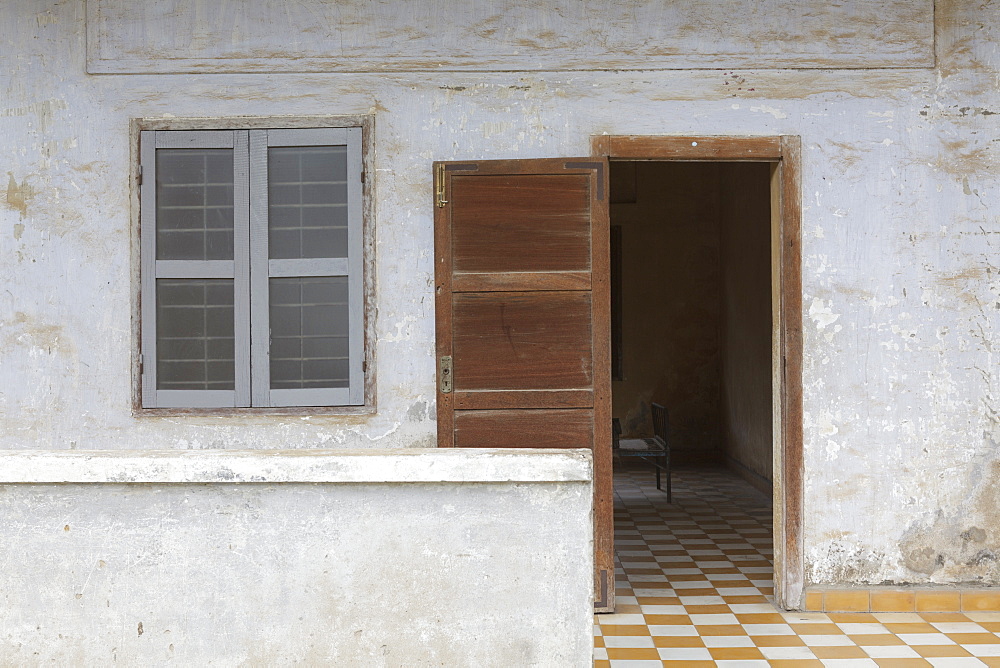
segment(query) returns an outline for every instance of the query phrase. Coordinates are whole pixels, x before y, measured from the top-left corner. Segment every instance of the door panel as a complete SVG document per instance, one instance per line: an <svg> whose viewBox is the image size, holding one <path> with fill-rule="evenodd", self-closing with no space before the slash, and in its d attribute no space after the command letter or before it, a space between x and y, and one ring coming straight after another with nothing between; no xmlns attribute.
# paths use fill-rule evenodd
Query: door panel
<svg viewBox="0 0 1000 668"><path fill-rule="evenodd" d="M589 291L563 292L522 292L457 293L453 301L453 330L454 386L456 391L504 390L509 391L591 388L593 383L591 300Z"/></svg>
<svg viewBox="0 0 1000 668"><path fill-rule="evenodd" d="M593 447L593 409L546 410L516 410L455 411L455 447L504 448L570 448Z"/></svg>
<svg viewBox="0 0 1000 668"><path fill-rule="evenodd" d="M456 176L452 181L453 264L455 273L537 272L552 271L589 271L591 258L590 237L589 174L546 175L523 174L486 176ZM517 197L509 196L516 191Z"/></svg>
<svg viewBox="0 0 1000 668"><path fill-rule="evenodd" d="M614 610L613 521L611 464L609 239L606 162L603 158L560 159L435 163L435 253L437 353L439 358L438 439L440 447L592 448L594 464L595 606L599 611Z"/></svg>

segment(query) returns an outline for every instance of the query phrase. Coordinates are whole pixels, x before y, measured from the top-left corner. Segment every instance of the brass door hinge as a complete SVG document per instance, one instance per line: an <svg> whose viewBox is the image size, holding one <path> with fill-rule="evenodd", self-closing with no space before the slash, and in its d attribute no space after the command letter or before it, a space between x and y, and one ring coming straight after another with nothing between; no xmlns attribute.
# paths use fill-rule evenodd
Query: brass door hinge
<svg viewBox="0 0 1000 668"><path fill-rule="evenodd" d="M451 356L441 356L439 362L439 385L441 393L447 394L452 392L453 386L453 364Z"/></svg>
<svg viewBox="0 0 1000 668"><path fill-rule="evenodd" d="M436 166L435 183L436 206L439 208L443 208L448 202L446 198L445 173L445 166L442 162Z"/></svg>

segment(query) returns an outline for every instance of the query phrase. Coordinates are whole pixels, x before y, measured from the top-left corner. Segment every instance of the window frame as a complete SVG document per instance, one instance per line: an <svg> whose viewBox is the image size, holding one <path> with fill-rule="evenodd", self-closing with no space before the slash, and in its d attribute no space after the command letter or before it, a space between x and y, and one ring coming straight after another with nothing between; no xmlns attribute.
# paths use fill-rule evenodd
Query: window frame
<svg viewBox="0 0 1000 668"><path fill-rule="evenodd" d="M374 248L370 137L374 126L371 115L353 116L310 116L226 118L139 118L131 121L132 182L133 352L133 414L142 416L255 414L330 415L375 413L375 380L372 312ZM142 141L144 131L169 131L156 135L156 147L196 146L205 141L226 143L231 136L234 147L246 140L246 165L234 153L234 174L249 173L249 163L255 150L266 157L268 130L277 139L271 145L309 145L302 137L295 138L296 130L328 131L334 135L360 135L360 155L349 156L349 169L360 168L360 179L349 180L349 200L361 204L348 212L355 217L349 227L348 281L352 299L360 299L360 317L350 319L352 372L351 388L325 394L319 402L313 389L272 391L268 386L267 367L259 374L261 360L267 361L268 350L260 351L259 340L267 340L266 322L241 334L255 339L256 354L247 351L245 366L241 368L241 353L237 346L237 377L244 373L235 390L175 390L177 396L156 405L143 405L145 392L165 393L155 388L152 374L143 374L145 364L155 365L155 329L147 325L155 322L155 299L156 261L148 240L155 231L155 219L143 226L141 207L143 183L142 165L154 157L149 135ZM267 255L267 197L249 200L247 239L264 231L263 257L256 251L236 240L233 261L190 261L230 263L234 287L245 280L246 309L268 303L267 283L272 271L261 274L260 267L270 267ZM249 404L251 386L268 405L247 406L217 405L237 403L240 386L245 388L245 398ZM205 402L191 398L199 395L208 398L209 391L233 394L233 402L219 395ZM236 183L236 200L240 200L240 185ZM237 259L245 249L246 263ZM249 270L256 263L256 276ZM143 284L143 276L154 278ZM208 273L218 273L218 266ZM237 301L241 291L236 289Z"/></svg>

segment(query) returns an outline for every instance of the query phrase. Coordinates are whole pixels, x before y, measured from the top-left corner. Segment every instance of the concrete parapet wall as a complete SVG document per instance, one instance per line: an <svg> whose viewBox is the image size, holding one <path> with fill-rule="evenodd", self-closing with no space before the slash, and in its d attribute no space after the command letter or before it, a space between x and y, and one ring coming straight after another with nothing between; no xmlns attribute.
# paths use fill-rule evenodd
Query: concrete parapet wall
<svg viewBox="0 0 1000 668"><path fill-rule="evenodd" d="M0 592L0 658L17 665L228 665L501 666L588 665L592 646L592 486L590 456L586 451L412 451L408 454L200 452L150 453L6 453L0 477Z"/></svg>

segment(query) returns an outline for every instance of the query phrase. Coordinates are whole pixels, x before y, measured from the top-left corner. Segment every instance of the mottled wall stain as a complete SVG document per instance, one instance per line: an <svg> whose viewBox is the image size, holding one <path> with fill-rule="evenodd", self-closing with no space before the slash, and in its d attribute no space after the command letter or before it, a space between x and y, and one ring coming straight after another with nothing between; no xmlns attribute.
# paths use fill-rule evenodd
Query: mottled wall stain
<svg viewBox="0 0 1000 668"><path fill-rule="evenodd" d="M994 461L988 464L978 486L969 492L966 504L947 510L939 510L931 519L912 522L899 544L903 565L915 573L914 579L936 582L994 583L1000 576L1000 550L998 544L1000 537L995 528L1000 517L1000 462Z"/></svg>
<svg viewBox="0 0 1000 668"><path fill-rule="evenodd" d="M35 116L38 125L37 130L44 133L51 130L55 112L68 109L68 104L64 98L53 98L20 106L0 109L0 118L8 117Z"/></svg>
<svg viewBox="0 0 1000 668"><path fill-rule="evenodd" d="M407 419L416 422L420 422L428 418L429 411L427 401L419 401L411 405L407 412Z"/></svg>
<svg viewBox="0 0 1000 668"><path fill-rule="evenodd" d="M964 178L994 173L998 164L995 154L995 150L990 144L984 143L989 139L942 139L940 149L928 159L928 163L935 168L957 177Z"/></svg>
<svg viewBox="0 0 1000 668"><path fill-rule="evenodd" d="M18 212L23 220L28 214L28 206L31 201L36 195L34 188L23 179L19 185L12 172L8 172L8 182L6 191L5 202L7 207Z"/></svg>
<svg viewBox="0 0 1000 668"><path fill-rule="evenodd" d="M753 65L760 68L929 67L933 62L933 3L929 0L884 0L876 6L869 3L833 4L815 0L777 0L764 4L739 0L723 4L702 0L667 5L649 0L631 0L608 12L605 3L583 0L570 8L550 0L508 2L499 15L493 2L473 0L457 5L439 0L413 0L402 13L358 0L343 0L335 4L310 0L288 3L279 8L171 0L144 5L103 0L92 0L87 6L91 30L88 42L88 67L90 72L181 72L342 71L355 72L471 70L481 71L706 68ZM116 29L119 23L166 26L162 30L136 33ZM198 16L193 28L176 19L186 12Z"/></svg>
<svg viewBox="0 0 1000 668"><path fill-rule="evenodd" d="M640 85L633 88L633 92L643 91L653 101L688 101L727 100L737 104L742 100L812 100L820 101L829 96L847 96L860 99L890 99L913 87L922 85L926 80L926 74L911 71L875 70L846 71L833 69L826 71L786 71L748 70L737 73L729 71L708 73L698 78L674 75L651 90ZM651 84L659 77L639 76L637 83ZM733 86L733 76L738 76L743 83ZM828 112L811 112L826 116Z"/></svg>
<svg viewBox="0 0 1000 668"><path fill-rule="evenodd" d="M16 347L23 347L46 352L63 354L72 353L75 349L71 339L67 336L63 325L45 322L28 313L19 311L14 313L13 317L0 321L0 353L10 353Z"/></svg>
<svg viewBox="0 0 1000 668"><path fill-rule="evenodd" d="M852 142L831 140L825 143L824 150L830 165L839 168L839 171L846 173L854 172L857 166L862 163L866 152L863 148Z"/></svg>

